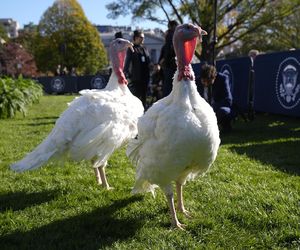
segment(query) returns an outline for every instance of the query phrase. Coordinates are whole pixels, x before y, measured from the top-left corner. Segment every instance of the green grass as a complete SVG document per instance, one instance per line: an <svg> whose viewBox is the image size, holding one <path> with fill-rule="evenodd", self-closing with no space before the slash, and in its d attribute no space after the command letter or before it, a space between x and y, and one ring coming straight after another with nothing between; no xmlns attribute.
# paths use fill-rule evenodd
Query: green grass
<svg viewBox="0 0 300 250"><path fill-rule="evenodd" d="M90 162L66 162L64 166L50 164L40 169L19 174L9 171L9 164L20 159L37 145L50 131L59 115L66 107L66 103L72 100L74 96L44 96L39 103L31 107L26 118L19 115L13 119L0 121L0 249L300 249L300 126L299 119L272 115L257 115L253 122L247 123L240 120L235 121L233 133L222 137L222 142L217 159L211 169L205 176L187 184L184 189L186 207L193 213L193 219L189 220L179 214L179 219L187 225L186 231L170 230L168 210L163 193L158 189L155 200L150 194L135 196L130 194L134 181L134 169L125 155L125 147L114 153L107 168L108 181L115 189L107 192L97 185Z"/></svg>

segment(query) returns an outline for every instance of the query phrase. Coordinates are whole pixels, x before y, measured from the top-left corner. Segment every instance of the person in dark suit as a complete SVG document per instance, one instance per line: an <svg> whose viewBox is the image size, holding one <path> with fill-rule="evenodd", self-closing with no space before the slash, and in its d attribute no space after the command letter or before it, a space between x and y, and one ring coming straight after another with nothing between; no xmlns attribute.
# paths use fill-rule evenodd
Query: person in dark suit
<svg viewBox="0 0 300 250"><path fill-rule="evenodd" d="M150 78L150 64L151 66L150 56L148 50L143 46L144 38L144 33L136 29L133 34L133 51L130 49L127 50L127 53L124 68L124 72L127 78L130 79L130 89L135 96L139 98L142 102L146 109L146 98L147 90Z"/></svg>
<svg viewBox="0 0 300 250"><path fill-rule="evenodd" d="M118 38L123 38L123 35L121 31L117 32L116 32L114 36L116 40Z"/></svg>
<svg viewBox="0 0 300 250"><path fill-rule="evenodd" d="M170 94L172 87L173 77L177 69L176 59L176 55L173 46L173 35L175 30L178 25L178 23L176 20L172 20L168 22L168 29L166 32L165 38L165 42L161 50L161 52L159 62L163 70L164 77L163 86L163 95L164 97Z"/></svg>
<svg viewBox="0 0 300 250"><path fill-rule="evenodd" d="M202 97L208 101L214 110L216 114L220 131L224 133L228 132L232 130L231 122L236 116L235 112L233 109L233 101L232 94L230 89L229 78L224 74L218 73L213 65L204 64L201 68L200 76L196 80L197 87L199 92Z"/></svg>

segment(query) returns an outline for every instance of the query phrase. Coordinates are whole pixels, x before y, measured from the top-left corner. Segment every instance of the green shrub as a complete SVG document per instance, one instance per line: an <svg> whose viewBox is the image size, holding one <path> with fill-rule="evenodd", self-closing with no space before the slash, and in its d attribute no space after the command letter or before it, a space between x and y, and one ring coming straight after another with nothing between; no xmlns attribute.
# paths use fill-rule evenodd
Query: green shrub
<svg viewBox="0 0 300 250"><path fill-rule="evenodd" d="M6 78L0 78L0 118L11 118L15 116L17 112L21 112L25 117L27 110L27 106L35 102L39 101L39 99L43 93L43 89L41 85L36 83L35 81L30 79L26 79L19 77L18 79Z"/></svg>

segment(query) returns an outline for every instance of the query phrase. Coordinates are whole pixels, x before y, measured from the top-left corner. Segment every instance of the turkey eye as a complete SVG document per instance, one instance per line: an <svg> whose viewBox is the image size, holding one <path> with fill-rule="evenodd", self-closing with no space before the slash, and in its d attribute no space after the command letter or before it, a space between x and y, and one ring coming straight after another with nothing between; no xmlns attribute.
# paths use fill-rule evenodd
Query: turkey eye
<svg viewBox="0 0 300 250"><path fill-rule="evenodd" d="M119 45L121 42L122 41L118 41Z"/></svg>

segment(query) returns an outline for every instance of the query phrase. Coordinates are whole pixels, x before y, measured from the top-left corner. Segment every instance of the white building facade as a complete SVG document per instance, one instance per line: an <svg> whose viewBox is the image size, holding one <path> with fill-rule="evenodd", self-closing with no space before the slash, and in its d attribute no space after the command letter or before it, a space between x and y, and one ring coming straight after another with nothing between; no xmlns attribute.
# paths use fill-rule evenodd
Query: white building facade
<svg viewBox="0 0 300 250"><path fill-rule="evenodd" d="M11 18L0 18L0 22L6 30L9 38L14 38L18 37L19 23Z"/></svg>
<svg viewBox="0 0 300 250"><path fill-rule="evenodd" d="M147 49L149 52L152 63L158 63L159 56L160 56L161 49L164 43L164 36L162 32L158 30L152 31L154 30L143 30L145 38L144 41L144 45ZM96 26L100 34L101 39L106 49L108 57L109 55L109 50L108 50L110 42L115 38L115 33L121 31L123 35L123 38L129 40L129 41L133 41L133 30L130 29L132 28L124 27L102 26Z"/></svg>

